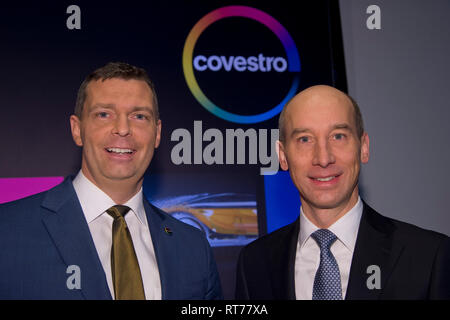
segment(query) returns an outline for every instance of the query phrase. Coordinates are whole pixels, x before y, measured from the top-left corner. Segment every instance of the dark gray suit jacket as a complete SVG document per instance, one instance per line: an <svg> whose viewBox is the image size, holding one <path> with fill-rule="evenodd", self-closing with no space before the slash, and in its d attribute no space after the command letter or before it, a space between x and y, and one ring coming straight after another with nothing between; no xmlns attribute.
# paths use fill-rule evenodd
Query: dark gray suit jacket
<svg viewBox="0 0 450 320"><path fill-rule="evenodd" d="M450 299L450 238L442 234L422 229L412 225L382 216L364 202L364 207L352 261L347 291L345 299ZM236 299L295 299L295 286L294 277L295 259L299 227L299 218L295 222L257 240L244 247L240 254L237 272ZM367 280L373 274L366 271L370 265L379 266L381 277L381 289L368 289Z"/></svg>

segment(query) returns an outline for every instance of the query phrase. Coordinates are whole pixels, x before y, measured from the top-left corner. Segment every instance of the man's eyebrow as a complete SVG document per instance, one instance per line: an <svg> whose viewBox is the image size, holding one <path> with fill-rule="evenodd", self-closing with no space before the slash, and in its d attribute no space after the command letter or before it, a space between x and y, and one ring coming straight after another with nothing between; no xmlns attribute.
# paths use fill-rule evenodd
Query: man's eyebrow
<svg viewBox="0 0 450 320"><path fill-rule="evenodd" d="M333 126L333 130L338 129L343 129L347 130L352 131L351 126L346 123L339 123L341 124L337 124Z"/></svg>
<svg viewBox="0 0 450 320"><path fill-rule="evenodd" d="M291 136L292 136L303 133L310 132L312 131L310 129L299 127L301 128L296 128L292 131Z"/></svg>
<svg viewBox="0 0 450 320"><path fill-rule="evenodd" d="M339 123L332 126L332 130L341 129L345 130L352 131L352 130L351 126L346 123ZM300 128L296 128L291 132L291 136L294 136L299 134L312 132L310 129L302 127L298 127Z"/></svg>
<svg viewBox="0 0 450 320"><path fill-rule="evenodd" d="M92 110L102 108L110 109L114 109L115 108L115 104L108 104L98 103L94 105L93 105L91 109Z"/></svg>
<svg viewBox="0 0 450 320"><path fill-rule="evenodd" d="M151 113L152 115L153 113L153 109L149 106L136 106L132 108L132 112L141 111L146 111Z"/></svg>
<svg viewBox="0 0 450 320"><path fill-rule="evenodd" d="M107 104L102 103L98 103L92 106L91 111L94 110L102 108L103 109L115 109L116 107L116 105L111 103ZM134 106L131 110L131 112L135 112L144 111L151 113L153 115L154 113L151 107L149 106Z"/></svg>

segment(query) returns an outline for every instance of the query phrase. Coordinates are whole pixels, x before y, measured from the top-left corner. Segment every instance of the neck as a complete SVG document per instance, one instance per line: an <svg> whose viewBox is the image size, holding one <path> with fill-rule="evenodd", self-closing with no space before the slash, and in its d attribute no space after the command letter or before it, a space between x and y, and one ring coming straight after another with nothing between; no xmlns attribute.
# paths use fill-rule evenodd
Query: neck
<svg viewBox="0 0 450 320"><path fill-rule="evenodd" d="M327 229L348 212L354 207L358 200L358 193L357 188L348 200L341 204L335 207L331 208L321 208L317 207L303 199L301 199L302 209L304 214L313 224L319 228L323 229Z"/></svg>
<svg viewBox="0 0 450 320"><path fill-rule="evenodd" d="M142 181L141 183L132 185L122 183L118 183L113 185L109 185L104 187L99 187L102 191L106 193L116 204L124 204L134 196L138 193L142 185Z"/></svg>
<svg viewBox="0 0 450 320"><path fill-rule="evenodd" d="M118 180L114 180L102 181L99 179L94 179L90 174L83 170L82 171L83 173L88 180L89 180L106 194L117 204L124 204L134 196L138 193L142 186L143 179L136 181L130 181L131 179Z"/></svg>

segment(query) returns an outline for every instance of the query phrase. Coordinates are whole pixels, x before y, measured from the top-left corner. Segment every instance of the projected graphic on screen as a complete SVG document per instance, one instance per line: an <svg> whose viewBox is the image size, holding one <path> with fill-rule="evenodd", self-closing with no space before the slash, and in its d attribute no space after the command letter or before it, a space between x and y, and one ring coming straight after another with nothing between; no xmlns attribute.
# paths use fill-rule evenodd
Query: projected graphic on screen
<svg viewBox="0 0 450 320"><path fill-rule="evenodd" d="M183 52L183 69L186 81L192 93L201 105L216 116L225 120L237 123L255 123L264 121L271 118L280 113L285 103L294 96L298 88L299 84L300 61L298 52L294 41L286 29L276 20L268 14L260 10L245 6L229 6L214 10L199 20L190 32L186 40ZM293 79L291 86L287 94L280 103L268 111L254 115L245 115L233 113L225 110L217 105L208 98L200 87L195 77L193 69L200 71L204 71L208 69L214 71L218 71L222 69L226 71L234 70L240 72L247 70L251 72L269 72L271 69L277 72L283 72L288 71L296 74ZM282 57L264 57L261 52L256 56L250 56L247 59L241 56L229 56L231 57L213 55L208 58L202 55L193 57L194 48L199 37L211 24L222 19L232 17L238 17L247 18L258 22L268 28L276 35L283 46L288 60Z"/></svg>
<svg viewBox="0 0 450 320"><path fill-rule="evenodd" d="M4 88L0 95L0 118L4 120L1 127L5 152L0 161L0 202L4 203L47 190L63 181L64 177L76 175L80 168L82 152L73 142L68 120L73 113L78 88L87 73L111 61L123 61L145 68L155 84L162 125L161 142L144 177L143 190L147 199L174 217L203 231L212 246L223 281L225 297L230 298L233 294L235 263L241 246L290 222L298 212L298 196L290 189L288 174L262 175L268 172L278 172L278 162L274 143L278 138L278 115L287 100L302 89L319 83L339 86L345 78L339 34L341 28L332 21L339 12L327 1L287 2L282 6L272 1L243 2L204 1L172 2L162 1L118 3L100 0L78 4L81 11L81 29L66 27L68 5L47 1L9 2L1 13L3 44L2 48ZM45 19L35 12L45 12Z"/></svg>
<svg viewBox="0 0 450 320"><path fill-rule="evenodd" d="M180 220L199 229L204 232L211 246L229 246L244 245L257 238L258 234L257 212L256 207L256 200L253 195L233 193L228 193L210 194L206 193L204 194L188 195L168 198L154 201L155 205Z"/></svg>
<svg viewBox="0 0 450 320"><path fill-rule="evenodd" d="M45 191L61 183L65 179L62 177L31 177L29 178L0 178L0 203L4 203L12 201L26 197L37 193Z"/></svg>

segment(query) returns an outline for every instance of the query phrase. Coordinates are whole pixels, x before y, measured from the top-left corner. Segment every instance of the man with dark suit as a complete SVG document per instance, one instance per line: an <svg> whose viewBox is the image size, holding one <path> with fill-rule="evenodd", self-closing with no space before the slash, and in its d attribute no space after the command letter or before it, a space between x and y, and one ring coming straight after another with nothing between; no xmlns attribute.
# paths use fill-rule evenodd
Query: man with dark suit
<svg viewBox="0 0 450 320"><path fill-rule="evenodd" d="M364 130L360 110L355 101L343 92L328 86L314 86L301 92L286 105L279 119L280 139L278 146L280 165L283 170L288 170L293 181L300 194L301 204L300 216L295 222L257 240L243 248L239 258L237 274L236 295L237 299L337 299L450 299L450 242L447 236L382 216L360 199L358 189L358 180L361 164L369 161L369 137Z"/></svg>
<svg viewBox="0 0 450 320"><path fill-rule="evenodd" d="M88 75L79 90L74 114L70 118L72 135L76 144L82 148L82 160L81 169L75 177L69 177L61 184L46 192L0 206L0 299L202 299L221 299L222 295L218 273L211 249L205 237L200 231L177 220L150 204L143 195L142 188L144 174L160 142L161 124L154 87L144 70L124 63L110 63Z"/></svg>

